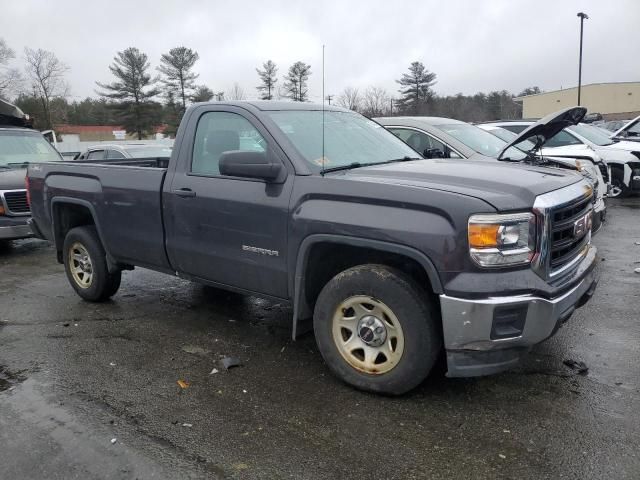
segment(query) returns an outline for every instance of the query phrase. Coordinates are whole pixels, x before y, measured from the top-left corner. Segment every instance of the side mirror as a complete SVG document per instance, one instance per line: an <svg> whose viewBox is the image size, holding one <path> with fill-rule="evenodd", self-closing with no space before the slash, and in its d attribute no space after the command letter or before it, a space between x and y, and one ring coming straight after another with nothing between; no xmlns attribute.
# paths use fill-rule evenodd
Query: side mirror
<svg viewBox="0 0 640 480"><path fill-rule="evenodd" d="M441 150L437 148L433 148L429 149L429 148L424 150L423 155L424 157L429 159L434 158L444 158L444 152Z"/></svg>
<svg viewBox="0 0 640 480"><path fill-rule="evenodd" d="M221 155L219 161L219 170L222 175L249 178L255 178L273 181L279 177L283 169L282 163L271 163L268 158L266 153L262 152L246 151L228 151Z"/></svg>

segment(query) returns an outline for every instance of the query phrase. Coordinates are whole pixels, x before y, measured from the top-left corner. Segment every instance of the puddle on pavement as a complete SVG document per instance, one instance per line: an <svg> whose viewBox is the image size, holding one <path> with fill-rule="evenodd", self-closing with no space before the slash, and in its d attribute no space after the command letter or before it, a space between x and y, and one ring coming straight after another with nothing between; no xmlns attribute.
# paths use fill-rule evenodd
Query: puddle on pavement
<svg viewBox="0 0 640 480"><path fill-rule="evenodd" d="M7 390L18 383L23 382L26 378L19 373L15 373L10 371L7 367L0 365L0 392Z"/></svg>

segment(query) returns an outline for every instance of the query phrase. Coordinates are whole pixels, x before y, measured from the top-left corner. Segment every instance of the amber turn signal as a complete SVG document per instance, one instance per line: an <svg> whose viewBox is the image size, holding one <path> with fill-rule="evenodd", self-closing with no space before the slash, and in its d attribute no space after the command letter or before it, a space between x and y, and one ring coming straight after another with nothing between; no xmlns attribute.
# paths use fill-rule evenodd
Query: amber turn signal
<svg viewBox="0 0 640 480"><path fill-rule="evenodd" d="M475 224L471 223L468 230L469 246L473 248L489 248L498 246L498 236L500 225L498 224L487 224L477 223Z"/></svg>

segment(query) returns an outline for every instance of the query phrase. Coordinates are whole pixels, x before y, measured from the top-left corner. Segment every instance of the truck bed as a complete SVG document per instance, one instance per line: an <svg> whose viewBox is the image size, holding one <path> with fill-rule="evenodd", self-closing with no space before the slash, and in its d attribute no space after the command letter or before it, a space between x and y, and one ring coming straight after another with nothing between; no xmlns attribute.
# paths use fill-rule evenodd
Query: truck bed
<svg viewBox="0 0 640 480"><path fill-rule="evenodd" d="M161 158L91 162L80 161L47 163L30 166L29 171L32 210L35 214L46 217L51 222L41 222L52 229L64 219L56 218L56 203L68 198L78 206L78 210L87 209L92 212L96 225L108 249L107 253L113 261L124 264L133 263L163 270L170 269L164 247L164 231L162 217L162 191L167 166L161 167ZM50 241L54 239L55 231L41 231Z"/></svg>

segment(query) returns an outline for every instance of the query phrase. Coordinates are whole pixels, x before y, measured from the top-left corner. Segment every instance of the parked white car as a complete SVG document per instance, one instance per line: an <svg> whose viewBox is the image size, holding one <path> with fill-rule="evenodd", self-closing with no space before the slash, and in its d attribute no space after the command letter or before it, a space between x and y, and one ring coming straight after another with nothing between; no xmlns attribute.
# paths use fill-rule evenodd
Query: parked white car
<svg viewBox="0 0 640 480"><path fill-rule="evenodd" d="M640 115L634 119L628 122L620 128L613 133L612 137L616 139L629 141L640 142Z"/></svg>
<svg viewBox="0 0 640 480"><path fill-rule="evenodd" d="M621 197L640 192L640 142L618 141L609 137L597 128L586 124L579 124L567 128L548 140L541 152L544 155L592 159L597 165L600 160L604 161L609 168L599 165L603 177L608 181L607 174L610 168L610 186L609 197ZM509 121L489 122L478 126L499 126L518 134L535 122L523 120L521 121Z"/></svg>
<svg viewBox="0 0 640 480"><path fill-rule="evenodd" d="M601 215L595 225L599 225L605 218L606 213L605 198L607 194L608 185L599 167L593 161L586 159L582 155L578 157L560 156L549 155L544 145L540 150L540 154L545 158L574 167L590 180L594 187L596 202L594 206L594 213ZM517 134L502 127L486 124L481 124L477 126L508 143L512 142L517 138ZM525 140L517 144L518 148L528 151L532 151L535 147L534 143L527 140Z"/></svg>

